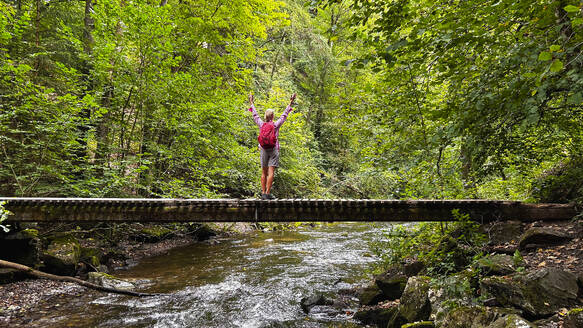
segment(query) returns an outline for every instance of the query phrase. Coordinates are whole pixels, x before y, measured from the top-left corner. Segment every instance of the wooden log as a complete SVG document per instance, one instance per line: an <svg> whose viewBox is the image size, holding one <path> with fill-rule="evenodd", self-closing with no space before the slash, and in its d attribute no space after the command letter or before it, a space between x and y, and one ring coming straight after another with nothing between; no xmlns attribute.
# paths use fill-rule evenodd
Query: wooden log
<svg viewBox="0 0 583 328"><path fill-rule="evenodd" d="M63 276L55 275L36 270L30 267L20 264L4 260L0 260L0 267L4 267L14 269L25 273L29 275L37 278L74 283L88 288L103 292L113 293L132 296L141 297L158 296L163 294L141 293L132 291L106 287L98 285L76 278L68 276Z"/></svg>

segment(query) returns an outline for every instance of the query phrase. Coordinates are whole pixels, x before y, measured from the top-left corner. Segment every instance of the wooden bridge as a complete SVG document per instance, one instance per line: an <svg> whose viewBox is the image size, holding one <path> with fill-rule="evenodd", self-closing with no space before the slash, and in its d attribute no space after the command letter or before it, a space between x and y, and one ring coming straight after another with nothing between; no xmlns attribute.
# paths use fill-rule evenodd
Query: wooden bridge
<svg viewBox="0 0 583 328"><path fill-rule="evenodd" d="M544 220L568 220L578 214L577 208L570 204L535 204L512 201L488 200L380 200L328 199L281 199L275 200L239 199L135 199L105 198L0 198L0 202L5 202L4 208L14 213L8 217L10 221L21 222L64 222L68 221L133 222L265 222L316 221L448 221L453 219L452 210L457 209L462 213L468 213L474 221L485 222L496 220L519 220L523 221Z"/></svg>

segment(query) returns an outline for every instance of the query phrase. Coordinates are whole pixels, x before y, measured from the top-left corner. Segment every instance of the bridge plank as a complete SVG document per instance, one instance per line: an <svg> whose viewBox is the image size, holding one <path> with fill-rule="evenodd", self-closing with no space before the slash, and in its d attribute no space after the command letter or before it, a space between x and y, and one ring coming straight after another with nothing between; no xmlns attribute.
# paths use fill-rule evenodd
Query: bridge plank
<svg viewBox="0 0 583 328"><path fill-rule="evenodd" d="M279 222L308 220L313 221L440 221L453 219L451 211L458 208L462 213L468 213L472 219L481 222L512 219L525 221L540 220L568 220L579 213L572 204L532 204L513 201L489 200L421 200L303 199L260 200L256 199L148 199L132 198L128 199L112 198L0 198L0 201L7 202L5 207L15 214L8 219L15 221L42 221L55 222L64 221L161 222L199 222L272 221Z"/></svg>

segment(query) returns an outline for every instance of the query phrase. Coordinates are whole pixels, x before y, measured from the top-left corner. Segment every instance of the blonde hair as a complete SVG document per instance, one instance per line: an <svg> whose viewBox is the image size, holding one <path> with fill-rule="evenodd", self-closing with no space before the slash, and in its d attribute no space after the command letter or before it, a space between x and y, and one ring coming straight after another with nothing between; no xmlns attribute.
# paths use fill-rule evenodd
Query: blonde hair
<svg viewBox="0 0 583 328"><path fill-rule="evenodd" d="M267 109L265 112L265 116L264 114L265 120L267 122L272 121L274 116L274 110L272 109Z"/></svg>

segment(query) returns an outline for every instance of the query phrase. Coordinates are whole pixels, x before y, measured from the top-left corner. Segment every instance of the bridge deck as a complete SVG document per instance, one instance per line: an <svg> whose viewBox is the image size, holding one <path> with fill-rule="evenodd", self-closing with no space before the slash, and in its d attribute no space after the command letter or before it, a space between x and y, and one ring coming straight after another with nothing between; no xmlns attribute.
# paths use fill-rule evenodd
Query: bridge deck
<svg viewBox="0 0 583 328"><path fill-rule="evenodd" d="M0 198L0 202L6 202L4 207L13 213L8 219L12 221L30 222L100 221L121 222L260 222L321 221L447 221L453 219L452 210L456 209L468 214L475 220L483 222L495 220L519 220L523 221L544 220L565 220L573 217L579 213L573 204L535 204L512 201L488 200L376 200L334 199L281 199L268 201L253 199L173 199L101 198Z"/></svg>

